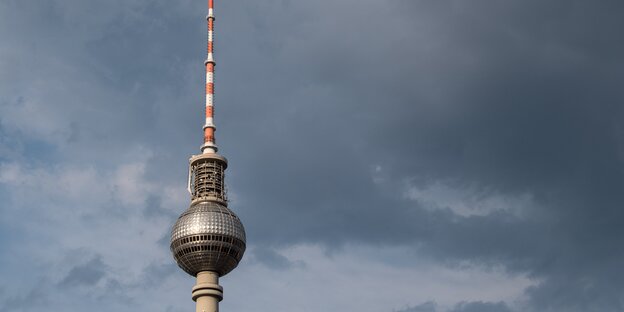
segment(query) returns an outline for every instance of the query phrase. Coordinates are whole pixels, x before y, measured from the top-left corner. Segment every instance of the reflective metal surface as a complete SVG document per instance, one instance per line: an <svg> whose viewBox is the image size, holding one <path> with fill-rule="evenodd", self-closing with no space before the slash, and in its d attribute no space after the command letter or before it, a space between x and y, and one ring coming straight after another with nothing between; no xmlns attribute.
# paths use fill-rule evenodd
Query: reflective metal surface
<svg viewBox="0 0 624 312"><path fill-rule="evenodd" d="M224 205L214 202L200 202L193 205L179 217L172 230L171 243L170 248L179 267L194 277L200 271L213 271L222 276L228 273L236 267L241 259L246 247L246 240L244 228L239 218Z"/></svg>

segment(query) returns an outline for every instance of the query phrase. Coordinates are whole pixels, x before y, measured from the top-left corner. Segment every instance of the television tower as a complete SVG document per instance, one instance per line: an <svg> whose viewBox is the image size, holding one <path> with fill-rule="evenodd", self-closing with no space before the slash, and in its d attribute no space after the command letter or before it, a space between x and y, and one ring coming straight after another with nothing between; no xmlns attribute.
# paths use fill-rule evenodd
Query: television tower
<svg viewBox="0 0 624 312"><path fill-rule="evenodd" d="M190 157L188 189L191 194L191 203L189 208L179 217L172 230L170 248L179 267L192 276L196 277L197 283L192 289L192 298L196 303L196 312L218 312L218 303L223 299L223 290L217 279L233 270L241 260L246 248L246 235L241 221L227 206L228 202L224 180L224 172L227 166L227 160L217 153L214 134L216 129L213 119L214 91L214 71L215 67L214 50L214 0L208 0L208 38L207 57L205 62L206 76L206 117L204 127L204 143L201 147L201 154Z"/></svg>

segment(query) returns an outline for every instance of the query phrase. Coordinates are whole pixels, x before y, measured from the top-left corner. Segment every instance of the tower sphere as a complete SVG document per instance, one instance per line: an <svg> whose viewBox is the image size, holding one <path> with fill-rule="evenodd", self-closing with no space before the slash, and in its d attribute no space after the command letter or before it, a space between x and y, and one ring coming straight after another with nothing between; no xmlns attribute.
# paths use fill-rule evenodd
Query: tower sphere
<svg viewBox="0 0 624 312"><path fill-rule="evenodd" d="M220 276L224 276L235 268L243 256L246 246L245 230L239 218L227 207L217 202L204 201L194 203L179 217L172 230L171 243L170 248L179 267L192 276L196 276L198 272L208 271L217 272Z"/></svg>

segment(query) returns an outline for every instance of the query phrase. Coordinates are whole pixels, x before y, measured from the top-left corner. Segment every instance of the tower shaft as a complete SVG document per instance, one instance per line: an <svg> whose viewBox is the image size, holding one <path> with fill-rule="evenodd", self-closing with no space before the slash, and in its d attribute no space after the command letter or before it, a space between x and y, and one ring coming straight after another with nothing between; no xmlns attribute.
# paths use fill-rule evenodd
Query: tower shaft
<svg viewBox="0 0 624 312"><path fill-rule="evenodd" d="M195 302L196 300L196 312L219 312L219 307L218 303L223 299L223 289L218 283L218 274L213 272L200 272L197 276L197 281L192 291L192 297Z"/></svg>

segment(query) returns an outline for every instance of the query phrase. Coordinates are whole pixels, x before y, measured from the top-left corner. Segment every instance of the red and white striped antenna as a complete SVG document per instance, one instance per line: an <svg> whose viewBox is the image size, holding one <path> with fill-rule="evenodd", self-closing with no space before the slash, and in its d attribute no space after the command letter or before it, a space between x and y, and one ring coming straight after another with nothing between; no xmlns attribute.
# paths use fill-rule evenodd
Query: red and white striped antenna
<svg viewBox="0 0 624 312"><path fill-rule="evenodd" d="M205 106L206 120L203 128L204 132L204 143L201 148L201 149L204 154L211 153L216 153L218 149L215 142L215 135L216 127L214 123L214 72L216 64L214 58L214 23L215 19L214 12L214 0L208 0L208 15L206 16L208 28L207 57L205 62L206 74L206 101Z"/></svg>

